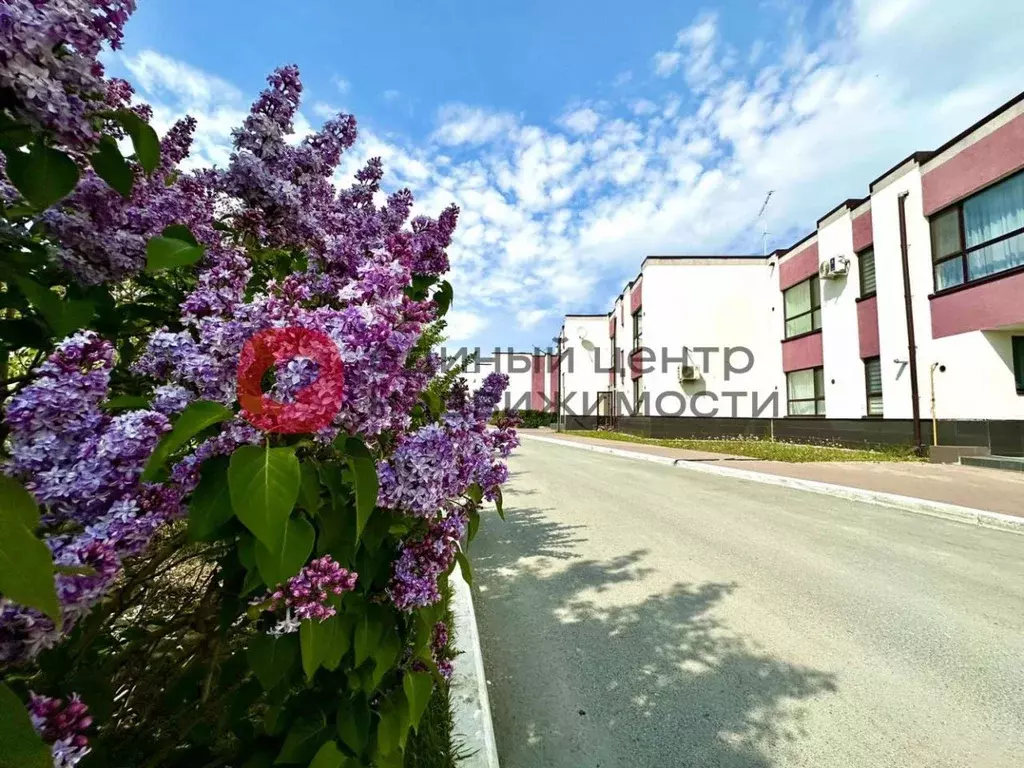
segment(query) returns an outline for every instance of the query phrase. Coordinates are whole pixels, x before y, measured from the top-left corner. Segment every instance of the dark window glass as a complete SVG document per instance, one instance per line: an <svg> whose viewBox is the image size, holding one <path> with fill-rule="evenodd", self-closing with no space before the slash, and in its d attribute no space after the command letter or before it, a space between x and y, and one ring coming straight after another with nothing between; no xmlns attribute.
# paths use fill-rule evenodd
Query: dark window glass
<svg viewBox="0 0 1024 768"><path fill-rule="evenodd" d="M633 325L633 349L636 349L640 347L642 343L642 310L638 310L632 315Z"/></svg>
<svg viewBox="0 0 1024 768"><path fill-rule="evenodd" d="M1012 337L1012 353L1013 359L1015 380L1018 393L1024 394L1024 337Z"/></svg>
<svg viewBox="0 0 1024 768"><path fill-rule="evenodd" d="M875 264L873 248L868 248L857 255L859 268L861 297L867 297L876 294Z"/></svg>
<svg viewBox="0 0 1024 768"><path fill-rule="evenodd" d="M867 397L867 412L869 416L883 416L882 380L880 358L864 360Z"/></svg>

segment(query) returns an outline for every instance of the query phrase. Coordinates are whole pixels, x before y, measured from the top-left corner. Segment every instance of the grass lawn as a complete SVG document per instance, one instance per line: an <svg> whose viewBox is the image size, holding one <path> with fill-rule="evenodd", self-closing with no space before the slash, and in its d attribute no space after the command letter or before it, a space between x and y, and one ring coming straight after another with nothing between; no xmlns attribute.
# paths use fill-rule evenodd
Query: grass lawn
<svg viewBox="0 0 1024 768"><path fill-rule="evenodd" d="M834 446L801 444L752 438L702 439L665 439L642 437L624 433L607 431L573 430L565 434L615 441L644 444L708 452L729 454L764 460L791 462L883 462L919 460L909 447L886 447L874 449L850 449Z"/></svg>

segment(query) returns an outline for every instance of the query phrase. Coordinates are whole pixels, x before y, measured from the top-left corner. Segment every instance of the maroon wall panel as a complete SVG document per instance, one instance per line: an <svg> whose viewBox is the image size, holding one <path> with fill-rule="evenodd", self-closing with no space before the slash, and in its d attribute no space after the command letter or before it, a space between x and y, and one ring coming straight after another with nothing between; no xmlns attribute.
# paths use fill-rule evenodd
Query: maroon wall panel
<svg viewBox="0 0 1024 768"><path fill-rule="evenodd" d="M783 364L783 370L788 373L792 371L815 367L821 367L823 363L823 356L822 335L820 331L815 333L806 335L796 339L782 342Z"/></svg>

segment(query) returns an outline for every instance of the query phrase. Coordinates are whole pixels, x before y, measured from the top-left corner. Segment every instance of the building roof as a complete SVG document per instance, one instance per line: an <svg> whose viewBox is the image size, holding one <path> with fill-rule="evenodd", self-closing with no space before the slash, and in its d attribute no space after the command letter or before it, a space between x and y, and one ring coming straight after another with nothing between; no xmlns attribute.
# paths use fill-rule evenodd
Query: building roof
<svg viewBox="0 0 1024 768"><path fill-rule="evenodd" d="M840 210L844 208L852 210L871 198L866 197L864 198L851 198L844 201L829 211L817 220L819 227L821 223Z"/></svg>

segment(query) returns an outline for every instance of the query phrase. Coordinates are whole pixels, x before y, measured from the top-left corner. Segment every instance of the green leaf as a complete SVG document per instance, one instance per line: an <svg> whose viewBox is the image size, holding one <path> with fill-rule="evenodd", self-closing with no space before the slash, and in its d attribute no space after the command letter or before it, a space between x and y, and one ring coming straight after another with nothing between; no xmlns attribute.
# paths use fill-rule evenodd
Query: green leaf
<svg viewBox="0 0 1024 768"><path fill-rule="evenodd" d="M431 390L426 390L420 395L432 416L436 417L440 415L442 406L440 396L435 392Z"/></svg>
<svg viewBox="0 0 1024 768"><path fill-rule="evenodd" d="M452 287L448 281L443 281L433 295L433 300L437 307L437 316L442 317L447 313L450 308L453 301L453 291Z"/></svg>
<svg viewBox="0 0 1024 768"><path fill-rule="evenodd" d="M260 574L266 584L271 585L281 584L299 573L313 549L315 538L315 530L307 520L301 517L293 517L288 519L282 539L272 548L260 542L256 544L256 559Z"/></svg>
<svg viewBox="0 0 1024 768"><path fill-rule="evenodd" d="M371 712L365 696L358 692L353 698L343 701L339 707L337 714L337 730L342 742L358 756L362 754L368 744L371 720Z"/></svg>
<svg viewBox="0 0 1024 768"><path fill-rule="evenodd" d="M408 706L402 691L395 691L387 698L382 701L379 711L380 718L377 735L378 739L377 746L381 754L388 755L400 749L404 744L407 731L409 726L408 715Z"/></svg>
<svg viewBox="0 0 1024 768"><path fill-rule="evenodd" d="M14 602L40 610L60 625L61 616L54 578L54 567L50 549L34 535L34 530L39 524L39 511L34 499L17 481L0 474L0 594Z"/></svg>
<svg viewBox="0 0 1024 768"><path fill-rule="evenodd" d="M192 495L189 507L189 534L193 541L214 541L220 538L219 532L234 515L227 480L228 457L219 456L207 460L201 467L201 480Z"/></svg>
<svg viewBox="0 0 1024 768"><path fill-rule="evenodd" d="M165 228L162 232L163 237L177 240L185 242L192 246L199 246L198 242L189 228L183 224L173 224Z"/></svg>
<svg viewBox="0 0 1024 768"><path fill-rule="evenodd" d="M148 241L146 248L147 257L146 271L152 273L165 269L195 264L203 255L204 247L193 245L186 241L170 237L160 236L155 236Z"/></svg>
<svg viewBox="0 0 1024 768"><path fill-rule="evenodd" d="M32 725L27 709L11 689L0 682L0 761L0 768L52 768L53 764L50 747L45 744Z"/></svg>
<svg viewBox="0 0 1024 768"><path fill-rule="evenodd" d="M378 687L387 673L393 669L402 651L402 645L397 631L385 629L381 639L372 656L375 664L372 679L372 683L374 690Z"/></svg>
<svg viewBox="0 0 1024 768"><path fill-rule="evenodd" d="M318 514L320 503L320 496L321 484L317 468L311 461L303 461L300 466L301 483L299 504L311 515Z"/></svg>
<svg viewBox="0 0 1024 768"><path fill-rule="evenodd" d="M342 658L351 645L351 622L344 617L336 615L323 621L307 620L301 623L299 632L303 669L308 680L312 680L317 670L321 667L332 671L338 668Z"/></svg>
<svg viewBox="0 0 1024 768"><path fill-rule="evenodd" d="M128 110L120 110L115 112L107 112L102 115L114 121L121 125L131 138L135 152L136 158L147 174L151 174L159 164L160 156L160 143L158 135L150 125L135 113Z"/></svg>
<svg viewBox="0 0 1024 768"><path fill-rule="evenodd" d="M459 551L456 554L456 559L460 567L461 573L468 586L472 587L473 581L472 571L470 563L468 559L463 552Z"/></svg>
<svg viewBox="0 0 1024 768"><path fill-rule="evenodd" d="M288 673L294 663L299 652L295 634L286 634L276 637L261 632L251 638L246 654L249 664L260 683L266 691L272 690Z"/></svg>
<svg viewBox="0 0 1024 768"><path fill-rule="evenodd" d="M343 768L348 761L347 757L338 749L337 744L333 741L329 741L322 746L309 764L309 768Z"/></svg>
<svg viewBox="0 0 1024 768"><path fill-rule="evenodd" d="M274 764L308 763L315 755L328 736L326 723L322 715L317 718L303 718L294 723L289 731L281 750L276 759Z"/></svg>
<svg viewBox="0 0 1024 768"><path fill-rule="evenodd" d="M48 288L26 277L16 276L15 279L19 288L32 305L40 314L57 337L64 338L88 324L94 316L94 306L91 302L79 300L73 301L62 298Z"/></svg>
<svg viewBox="0 0 1024 768"><path fill-rule="evenodd" d="M79 171L73 160L65 153L36 142L28 153L17 150L6 151L6 176L26 200L39 209L46 209L70 193L79 181Z"/></svg>
<svg viewBox="0 0 1024 768"><path fill-rule="evenodd" d="M345 451L354 480L356 501L356 537L361 536L364 528L375 508L379 489L379 483L376 464L372 456L361 440L357 438L349 438L345 444Z"/></svg>
<svg viewBox="0 0 1024 768"><path fill-rule="evenodd" d="M141 477L142 482L152 482L171 455L191 439L208 427L233 417L233 412L219 403L203 400L192 402L178 417L171 431L162 438L147 463Z"/></svg>
<svg viewBox="0 0 1024 768"><path fill-rule="evenodd" d="M496 509L500 517L504 522L505 516L503 509L503 495L500 487L495 488L495 501Z"/></svg>
<svg viewBox="0 0 1024 768"><path fill-rule="evenodd" d="M118 148L117 143L111 136L103 135L100 140L97 151L90 158L91 165L98 176L126 199L130 198L135 180L132 170Z"/></svg>
<svg viewBox="0 0 1024 768"><path fill-rule="evenodd" d="M101 404L101 408L108 410L139 409L144 409L148 408L150 402L149 397L123 394L113 397Z"/></svg>
<svg viewBox="0 0 1024 768"><path fill-rule="evenodd" d="M418 726L429 701L433 688L433 676L427 672L406 672L403 681L403 690L408 703L410 719L413 729L418 731Z"/></svg>
<svg viewBox="0 0 1024 768"><path fill-rule="evenodd" d="M231 497L236 516L267 547L274 550L285 536L291 513L298 497L300 482L299 462L292 447L275 448L254 446L241 446L231 456L228 474Z"/></svg>
<svg viewBox="0 0 1024 768"><path fill-rule="evenodd" d="M376 618L365 612L357 622L354 636L355 666L359 666L375 652L382 632L382 627Z"/></svg>
<svg viewBox="0 0 1024 768"><path fill-rule="evenodd" d="M466 493L467 497L473 502L479 504L483 498L483 489L478 483L474 483L467 489Z"/></svg>
<svg viewBox="0 0 1024 768"><path fill-rule="evenodd" d="M469 513L467 532L467 542L472 542L476 536L479 528L481 517L479 513L476 509L471 509Z"/></svg>

